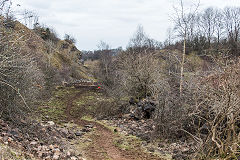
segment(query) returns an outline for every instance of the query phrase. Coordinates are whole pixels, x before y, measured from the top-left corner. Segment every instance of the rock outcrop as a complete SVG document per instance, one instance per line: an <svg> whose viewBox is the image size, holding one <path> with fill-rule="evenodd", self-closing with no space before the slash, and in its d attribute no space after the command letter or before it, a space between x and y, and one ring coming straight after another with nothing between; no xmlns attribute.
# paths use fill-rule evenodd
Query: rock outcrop
<svg viewBox="0 0 240 160"><path fill-rule="evenodd" d="M130 113L130 117L136 120L145 119L149 119L153 117L153 114L156 109L156 107L157 103L155 101L147 99L142 100L138 102L133 100L133 98L131 98L129 102L130 106L129 107Z"/></svg>

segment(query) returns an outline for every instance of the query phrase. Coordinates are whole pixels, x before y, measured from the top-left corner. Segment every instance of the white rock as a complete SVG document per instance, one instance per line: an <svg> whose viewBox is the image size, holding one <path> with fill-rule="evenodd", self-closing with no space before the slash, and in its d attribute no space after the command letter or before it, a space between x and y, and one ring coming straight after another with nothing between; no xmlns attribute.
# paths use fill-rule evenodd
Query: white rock
<svg viewBox="0 0 240 160"><path fill-rule="evenodd" d="M69 156L71 156L71 152L69 150L67 153L67 156L71 157Z"/></svg>
<svg viewBox="0 0 240 160"><path fill-rule="evenodd" d="M29 144L32 145L37 145L38 143L39 142L33 141Z"/></svg>
<svg viewBox="0 0 240 160"><path fill-rule="evenodd" d="M53 157L54 160L58 160L60 156L58 154L54 154Z"/></svg>
<svg viewBox="0 0 240 160"><path fill-rule="evenodd" d="M52 121L49 121L47 122L49 126L54 126L56 124Z"/></svg>
<svg viewBox="0 0 240 160"><path fill-rule="evenodd" d="M73 157L71 157L71 160L77 160L79 158Z"/></svg>

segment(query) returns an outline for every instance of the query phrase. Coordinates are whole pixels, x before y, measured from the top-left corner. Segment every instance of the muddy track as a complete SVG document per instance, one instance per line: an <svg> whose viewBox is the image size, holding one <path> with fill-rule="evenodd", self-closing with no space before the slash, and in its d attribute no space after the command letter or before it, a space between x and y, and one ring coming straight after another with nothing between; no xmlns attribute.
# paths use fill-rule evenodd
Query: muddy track
<svg viewBox="0 0 240 160"><path fill-rule="evenodd" d="M86 157L87 159L98 160L112 159L113 160L132 160L137 159L141 160L160 159L153 156L144 154L144 153L138 154L140 153L134 153L121 150L114 145L114 133L103 125L96 122L90 121L82 120L79 118L74 118L71 114L71 110L72 110L74 106L73 105L74 100L81 97L84 92L91 90L95 90L91 87L85 87L78 90L81 92L79 92L75 95L69 98L67 105L66 111L65 112L67 116L68 121L73 121L80 126L83 126L91 124L95 127L95 134L91 135L92 144L88 147L88 152L87 150Z"/></svg>
<svg viewBox="0 0 240 160"><path fill-rule="evenodd" d="M68 122L69 121L74 119L73 118L71 114L71 112L73 105L73 101L82 95L86 90L84 89L82 90L75 95L69 99L68 98L67 107L65 113L67 117Z"/></svg>

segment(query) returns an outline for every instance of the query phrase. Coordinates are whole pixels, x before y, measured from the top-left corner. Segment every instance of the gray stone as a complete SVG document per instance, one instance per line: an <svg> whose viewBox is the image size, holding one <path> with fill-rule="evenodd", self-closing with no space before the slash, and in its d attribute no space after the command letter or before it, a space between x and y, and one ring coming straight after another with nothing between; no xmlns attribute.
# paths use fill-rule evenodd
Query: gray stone
<svg viewBox="0 0 240 160"><path fill-rule="evenodd" d="M84 133L80 131L78 131L74 133L76 134L74 135L78 136L82 136Z"/></svg>

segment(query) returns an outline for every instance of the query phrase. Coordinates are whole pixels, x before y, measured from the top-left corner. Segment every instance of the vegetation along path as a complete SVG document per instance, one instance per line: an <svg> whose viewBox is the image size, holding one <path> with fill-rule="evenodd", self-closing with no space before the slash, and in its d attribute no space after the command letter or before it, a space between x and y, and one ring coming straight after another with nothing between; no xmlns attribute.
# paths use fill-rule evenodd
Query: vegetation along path
<svg viewBox="0 0 240 160"><path fill-rule="evenodd" d="M143 152L138 140L133 140L132 139L131 144L127 144L130 146L125 146L125 148L121 147L124 142L125 138L123 135L114 132L111 128L106 126L106 125L96 121L92 120L87 120L80 117L83 116L83 113L73 113L78 106L74 103L76 100L80 100L85 98L84 95L88 92L92 93L99 92L94 89L93 87L86 87L86 86L82 88L78 88L79 92L78 92L70 97L69 97L67 101L67 105L65 113L68 120L73 122L81 127L83 127L87 125L92 126L93 126L93 133L88 133L88 139L91 143L84 149L84 155L87 159L100 160L108 159L119 160L123 160L144 159L148 160L151 159L153 160L162 159L158 157L149 153L147 153ZM77 114L79 117L73 116ZM117 144L120 143L121 141L121 144Z"/></svg>

